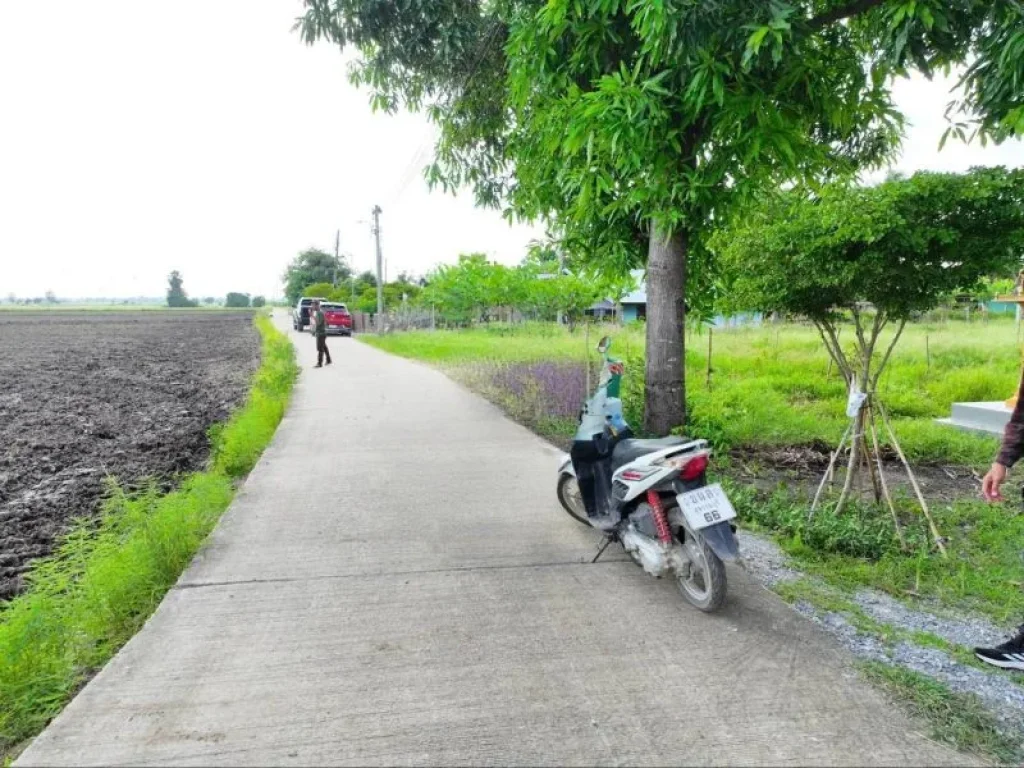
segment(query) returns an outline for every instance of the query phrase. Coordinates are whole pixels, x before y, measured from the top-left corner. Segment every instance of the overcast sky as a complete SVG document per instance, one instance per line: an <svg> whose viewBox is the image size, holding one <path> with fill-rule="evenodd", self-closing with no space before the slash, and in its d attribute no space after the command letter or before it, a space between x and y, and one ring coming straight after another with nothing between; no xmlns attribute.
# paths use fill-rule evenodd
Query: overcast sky
<svg viewBox="0 0 1024 768"><path fill-rule="evenodd" d="M508 227L497 213L475 210L470 200L428 192L419 171L430 155L432 131L421 117L372 115L365 94L348 85L340 52L329 46L304 47L289 27L300 10L299 0L184 0L161 4L132 0L3 0L0 4L0 295L125 296L163 294L169 270L180 269L191 296L222 295L230 289L279 296L281 273L291 256L309 245L332 249L335 229L358 271L373 267L368 215L374 203L382 205L383 245L390 277L404 270L420 274L462 252L483 251L508 264L518 261L535 230ZM937 152L949 84L918 79L897 84L897 101L913 124L898 168L960 170L979 164L1024 165L1024 146L1016 143L986 149L951 144Z"/></svg>

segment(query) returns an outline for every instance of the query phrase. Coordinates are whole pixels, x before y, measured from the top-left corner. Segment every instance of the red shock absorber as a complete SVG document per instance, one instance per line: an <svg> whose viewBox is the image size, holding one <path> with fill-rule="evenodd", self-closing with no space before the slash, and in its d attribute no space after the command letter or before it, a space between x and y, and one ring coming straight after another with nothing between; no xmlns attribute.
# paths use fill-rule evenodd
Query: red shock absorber
<svg viewBox="0 0 1024 768"><path fill-rule="evenodd" d="M671 531L660 496L655 490L647 490L647 500L652 509L653 516L659 539L663 544L670 544L672 540Z"/></svg>

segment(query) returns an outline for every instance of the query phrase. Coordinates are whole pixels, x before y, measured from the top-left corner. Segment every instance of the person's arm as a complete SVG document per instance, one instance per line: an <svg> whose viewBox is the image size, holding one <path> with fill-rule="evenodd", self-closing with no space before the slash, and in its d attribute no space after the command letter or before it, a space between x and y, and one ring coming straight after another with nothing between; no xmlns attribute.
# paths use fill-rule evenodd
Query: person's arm
<svg viewBox="0 0 1024 768"><path fill-rule="evenodd" d="M982 481L982 492L985 499L992 502L1004 500L999 489L1005 480L1008 470L1024 456L1024 378L1022 378L1018 393L1016 405L1009 421L1005 429L1001 447L996 459Z"/></svg>

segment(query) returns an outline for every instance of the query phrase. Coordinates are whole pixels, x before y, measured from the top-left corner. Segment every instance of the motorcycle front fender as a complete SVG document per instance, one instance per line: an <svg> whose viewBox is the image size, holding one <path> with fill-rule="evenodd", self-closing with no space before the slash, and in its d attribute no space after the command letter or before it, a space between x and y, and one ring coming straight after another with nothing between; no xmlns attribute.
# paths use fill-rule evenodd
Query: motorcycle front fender
<svg viewBox="0 0 1024 768"><path fill-rule="evenodd" d="M715 554L724 562L739 562L741 558L737 539L729 522L725 521L702 529L700 534Z"/></svg>
<svg viewBox="0 0 1024 768"><path fill-rule="evenodd" d="M568 475L575 477L575 473L570 456L566 454L559 468L558 472L559 476Z"/></svg>

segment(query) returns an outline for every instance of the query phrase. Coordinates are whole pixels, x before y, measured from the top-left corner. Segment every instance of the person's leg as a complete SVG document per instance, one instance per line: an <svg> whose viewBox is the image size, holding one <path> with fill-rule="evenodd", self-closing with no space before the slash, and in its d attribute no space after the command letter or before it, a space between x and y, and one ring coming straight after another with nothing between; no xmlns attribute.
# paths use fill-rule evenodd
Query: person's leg
<svg viewBox="0 0 1024 768"><path fill-rule="evenodd" d="M322 367L323 361L323 354L324 350L323 337L318 336L316 337L317 359L317 363L316 367Z"/></svg>
<svg viewBox="0 0 1024 768"><path fill-rule="evenodd" d="M329 350L327 346L326 339L326 335L323 339L323 346L325 357L326 365L330 365L332 362Z"/></svg>

